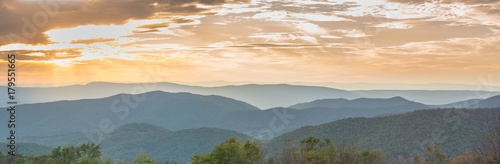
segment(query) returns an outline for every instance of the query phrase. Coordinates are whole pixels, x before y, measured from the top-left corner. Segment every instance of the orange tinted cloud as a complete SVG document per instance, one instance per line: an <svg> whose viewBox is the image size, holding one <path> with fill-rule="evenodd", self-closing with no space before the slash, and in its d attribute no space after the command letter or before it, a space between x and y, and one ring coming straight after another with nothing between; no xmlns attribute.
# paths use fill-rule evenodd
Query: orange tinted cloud
<svg viewBox="0 0 500 164"><path fill-rule="evenodd" d="M50 22L38 31L31 40L21 42L27 44L12 44L7 40L0 47L1 53L17 53L27 69L23 70L31 83L42 82L74 83L96 81L138 82L148 66L154 66L163 71L155 76L166 81L208 81L212 80L282 82L292 81L313 82L375 82L428 83L439 82L462 83L475 83L480 74L499 75L500 69L494 61L498 61L500 24L495 13L497 2L482 0L466 2L460 0L437 3L426 3L414 0L385 2L380 0L351 2L307 1L261 1L257 3L245 1L191 0L173 0L166 2L155 2L143 0L112 1L96 0L67 3L56 16L50 18ZM11 0L4 3L2 12L13 17L34 14L37 5L32 6L33 11L21 11L14 13L23 3ZM7 36L9 31L23 23L2 15L2 20L12 23L0 36ZM42 74L43 70L51 75Z"/></svg>

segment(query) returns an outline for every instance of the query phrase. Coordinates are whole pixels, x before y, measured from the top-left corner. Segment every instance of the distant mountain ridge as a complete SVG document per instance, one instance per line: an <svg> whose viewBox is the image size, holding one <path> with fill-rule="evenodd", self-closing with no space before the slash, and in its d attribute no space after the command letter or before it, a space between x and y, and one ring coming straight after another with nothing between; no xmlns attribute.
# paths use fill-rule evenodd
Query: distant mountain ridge
<svg viewBox="0 0 500 164"><path fill-rule="evenodd" d="M244 102L219 96L206 96L187 93L171 93L160 91L155 91L136 95L120 94L106 98L77 100L34 104L18 105L18 115L23 116L18 118L19 137L53 135L83 132L89 133L97 130L102 133L123 125L131 123L146 123L173 130L177 130L207 127L226 129L232 130L262 139L268 139L303 126L317 125L348 117L368 117L387 114L402 113L419 109L425 109L426 107L401 98L383 99L360 99L355 101L369 101L374 103L382 101L404 102L408 104L390 107L385 106L365 108L346 106L339 108L325 108L317 107L305 109L277 108L262 110ZM6 118L0 118L0 121L7 121ZM0 130L6 130L4 126Z"/></svg>
<svg viewBox="0 0 500 164"><path fill-rule="evenodd" d="M481 99L472 99L458 102L442 105L433 105L430 107L439 108L496 108L500 107L500 94L499 96L487 97L489 98Z"/></svg>
<svg viewBox="0 0 500 164"><path fill-rule="evenodd" d="M494 96L480 101L468 107L472 108L499 108L500 106L500 96Z"/></svg>
<svg viewBox="0 0 500 164"><path fill-rule="evenodd" d="M19 103L27 104L32 103L50 102L64 100L94 99L107 97L122 93L129 94L139 94L158 90L172 93L185 92L204 95L217 95L231 98L247 102L262 109L287 106L292 105L298 102L304 102L324 98L359 98L359 95L344 90L322 87L281 84L252 84L237 86L207 87L191 86L165 82L157 83L126 83L91 82L85 85L75 85L59 87L27 87L29 88L17 87L18 93L23 93L23 96L19 96ZM0 100L8 98L4 95L0 95ZM0 89L6 89L5 86L1 86Z"/></svg>
<svg viewBox="0 0 500 164"><path fill-rule="evenodd" d="M428 105L438 105L454 103L467 100L474 99L485 99L493 96L500 95L500 91L479 91L469 90L471 91L463 90L353 90L349 92L351 92L359 95L366 98L389 98L399 96L409 100L421 103Z"/></svg>
<svg viewBox="0 0 500 164"><path fill-rule="evenodd" d="M429 106L419 103L407 100L401 97L394 97L386 99L374 98L361 98L352 100L342 99L328 99L316 100L311 102L305 103L300 103L289 107L289 108L301 110L310 109L319 109L335 111L337 115L342 115L352 117L367 117L387 115L394 114L399 114L421 109L426 109L430 108Z"/></svg>
<svg viewBox="0 0 500 164"><path fill-rule="evenodd" d="M453 103L452 103L441 105L429 105L433 108L468 108L475 105L476 104L485 99L470 99L468 100L461 101Z"/></svg>
<svg viewBox="0 0 500 164"><path fill-rule="evenodd" d="M318 108L329 108L333 109L338 108L363 108L367 109L374 108L381 108L398 107L405 108L410 107L414 109L424 109L429 107L424 104L419 103L407 100L401 97L397 96L398 97L393 97L388 99L376 98L361 98L352 100L342 99L326 99L316 100L311 102L305 103L301 103L288 107L295 109L304 109L317 107Z"/></svg>
<svg viewBox="0 0 500 164"><path fill-rule="evenodd" d="M84 85L75 85L56 87L17 87L18 93L23 93L18 98L18 102L23 104L49 102L64 100L73 100L103 98L122 93L129 94L138 94L157 90L176 93L179 92L187 92L195 94L208 95L216 95L228 97L246 102L255 106L261 109L265 109L290 106L302 102L308 102L320 99L330 99L343 98L347 99L364 98L389 98L397 96L410 100L429 105L434 105L447 104L470 99L484 99L496 95L500 95L499 91L475 91L427 90L352 90L350 91L326 87L280 84L258 84L232 85L216 87L205 87L185 85L165 82L153 83L120 83L98 82L94 82ZM7 100L6 95L0 95L0 100ZM5 86L0 86L0 89L6 89Z"/></svg>
<svg viewBox="0 0 500 164"><path fill-rule="evenodd" d="M143 122L162 126L172 130L198 128L203 123L209 123L221 113L240 111L260 111L260 109L244 102L219 96L209 96L197 95L189 93L169 93L161 91L154 91L146 93L134 95L122 94L100 99L89 99L32 104L18 105L16 113L18 117L16 127L22 127L17 130L19 136L38 135L50 135L63 134L93 129L97 130L102 129L100 124L109 123L110 127L105 127L105 129L120 126L128 123ZM1 126L0 130L6 131L7 126ZM6 121L7 118L1 117L0 121Z"/></svg>

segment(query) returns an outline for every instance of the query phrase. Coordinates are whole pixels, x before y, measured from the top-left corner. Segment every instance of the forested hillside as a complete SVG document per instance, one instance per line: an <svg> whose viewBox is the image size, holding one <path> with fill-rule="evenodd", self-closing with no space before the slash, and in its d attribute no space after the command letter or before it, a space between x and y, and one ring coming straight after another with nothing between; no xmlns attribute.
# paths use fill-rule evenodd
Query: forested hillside
<svg viewBox="0 0 500 164"><path fill-rule="evenodd" d="M112 158L122 160L130 159L139 153L150 153L150 157L162 161L168 161L172 160L187 163L190 157L195 153L208 153L217 144L228 138L233 137L245 140L251 137L234 131L214 128L203 128L172 131L158 126L142 123L133 123L124 125L114 130L108 134L105 134L101 144L102 153ZM66 135L62 135L52 136L23 138L22 141L29 142L39 142L56 147L62 145L78 145L83 143L93 141L80 133L73 133ZM22 154L27 155L33 152L29 150L21 145L20 150L25 150ZM45 151L42 153L35 153L35 155L47 154L51 151Z"/></svg>
<svg viewBox="0 0 500 164"><path fill-rule="evenodd" d="M491 108L489 109L438 109L420 110L403 114L382 117L362 118L348 118L316 126L309 126L303 127L275 138L267 145L270 147L281 147L283 142L287 139L298 140L311 136L322 138L329 138L336 142L345 139L353 142L359 147L364 148L381 149L389 158L407 157L413 155L412 153L423 152L426 146L438 145L444 153L451 157L455 156L473 148L473 144L478 142L482 135L500 114L500 108Z"/></svg>
<svg viewBox="0 0 500 164"><path fill-rule="evenodd" d="M78 136L67 136L71 133L81 133L82 131L103 133L129 123L146 123L172 130L176 130L209 127L232 130L261 139L268 139L301 127L311 125L317 125L349 117L368 117L387 114L402 113L419 109L424 109L428 106L398 97L387 99L357 99L345 104L339 103L330 104L324 109L322 105L316 108L313 102L308 109L273 108L265 110L261 110L247 103L233 99L219 96L206 96L187 93L171 93L159 91L155 91L136 95L122 94L100 99L91 99L53 102L47 103L19 105L18 115L23 115L19 119L19 137L37 136L42 143L51 142L60 145L66 141L58 140L43 139L38 136L46 136L65 135L63 137L73 138ZM372 105L359 106L359 103L368 103ZM102 123L107 123L107 127L101 128ZM39 142L30 139L29 142ZM0 121L4 120L7 118L0 118ZM6 130L4 126L0 130Z"/></svg>

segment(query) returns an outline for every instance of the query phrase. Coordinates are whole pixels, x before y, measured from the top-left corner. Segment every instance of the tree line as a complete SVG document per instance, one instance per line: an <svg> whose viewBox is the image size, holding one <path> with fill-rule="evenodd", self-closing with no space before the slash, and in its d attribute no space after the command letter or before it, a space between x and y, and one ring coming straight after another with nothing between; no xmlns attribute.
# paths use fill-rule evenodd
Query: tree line
<svg viewBox="0 0 500 164"><path fill-rule="evenodd" d="M215 146L213 150L207 154L194 154L190 160L190 164L382 164L401 163L401 162L390 160L386 158L381 150L363 149L359 149L352 143L346 141L338 142L333 142L326 138L322 140L311 136L303 139L295 143L290 140L286 140L284 146L280 152L269 152L256 140L247 140L243 142L234 137L230 138ZM137 154L133 160L119 161L104 157L100 150L100 146L93 143L84 143L77 146L70 145L66 146L59 146L51 151L50 155L34 156L17 156L5 155L0 151L0 164L153 164L160 163L148 156L149 154L141 153ZM467 151L456 157L449 159L441 152L437 146L431 147L427 147L423 155L415 155L410 161L411 164L474 164L479 163L492 164L496 164L500 163L500 149L499 145L500 137L500 129L486 135L474 151ZM177 162L169 161L162 164L177 164Z"/></svg>
<svg viewBox="0 0 500 164"><path fill-rule="evenodd" d="M311 136L297 141L293 141L289 139L285 140L283 146L276 151L269 151L269 149L264 147L256 140L251 140L241 141L234 137L227 139L223 142L215 146L211 152L207 154L194 154L190 160L190 164L386 164L399 163L422 164L475 164L479 163L488 164L500 164L500 122L496 122L490 130L483 135L479 143L472 149L450 159L445 154L441 152L438 146L426 147L423 154L413 156L409 161L401 162L394 159L387 159L382 150L364 149L359 149L352 143L345 140L338 142L334 142L327 138L321 139ZM15 156L4 154L0 151L0 164L155 164L159 163L168 164L178 164L174 161L160 162L149 157L149 154L141 153L137 154L133 160L118 161L118 160L103 156L100 146L93 143L84 143L77 146L72 145L60 146L53 149L49 155L44 155L38 156L28 155L24 156L19 154Z"/></svg>

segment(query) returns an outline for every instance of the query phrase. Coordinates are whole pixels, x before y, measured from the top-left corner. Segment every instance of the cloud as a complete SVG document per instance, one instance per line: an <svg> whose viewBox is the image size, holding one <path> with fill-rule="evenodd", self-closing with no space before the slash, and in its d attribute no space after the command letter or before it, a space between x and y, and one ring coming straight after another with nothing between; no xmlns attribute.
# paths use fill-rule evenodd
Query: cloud
<svg viewBox="0 0 500 164"><path fill-rule="evenodd" d="M82 56L80 51L77 49L65 49L63 50L21 50L3 51L4 53L11 54L15 54L16 56L16 60L22 60L27 61L25 60L34 61L48 61L56 59L69 59L76 58ZM0 58L2 60L7 60L7 55L2 55Z"/></svg>
<svg viewBox="0 0 500 164"><path fill-rule="evenodd" d="M390 2L407 3L457 3L474 4L484 4L500 2L497 0L389 0Z"/></svg>
<svg viewBox="0 0 500 164"><path fill-rule="evenodd" d="M330 21L328 22L335 21L354 21L344 18L333 15L314 14L306 13L308 14L300 13L291 13L293 14L289 14L294 17L311 21Z"/></svg>
<svg viewBox="0 0 500 164"><path fill-rule="evenodd" d="M229 46L227 47L244 48L296 48L313 47L323 46L325 45L315 44L302 44L284 43L253 43L251 44L245 44L241 45Z"/></svg>
<svg viewBox="0 0 500 164"><path fill-rule="evenodd" d="M170 23L160 23L156 24L150 24L138 26L137 28L151 29L164 28L169 27Z"/></svg>
<svg viewBox="0 0 500 164"><path fill-rule="evenodd" d="M256 38L265 39L264 42L272 42L276 43L289 42L298 42L300 43L306 41L304 42L313 43L317 43L317 39L315 37L311 36L305 35L302 33L259 33L259 34L248 36L250 38Z"/></svg>
<svg viewBox="0 0 500 164"><path fill-rule="evenodd" d="M149 0L104 0L74 1L58 0L48 1L42 0L32 1L10 0L0 1L0 20L2 20L2 27L0 30L0 45L4 45L13 43L40 44L52 43L43 32L53 29L69 28L78 26L91 24L96 25L112 25L123 24L132 19L145 19L152 16L155 13L163 12L171 15L180 14L204 14L205 8L198 8L195 4L219 5L223 3L243 3L247 0L235 0L231 1L215 0L180 0L158 1L156 6Z"/></svg>
<svg viewBox="0 0 500 164"><path fill-rule="evenodd" d="M105 38L107 39L102 38L98 38L96 39L88 39L78 40L74 40L69 43L74 44L90 44L94 43L109 42L114 41L117 39L111 38Z"/></svg>
<svg viewBox="0 0 500 164"><path fill-rule="evenodd" d="M266 12L258 13L251 17L254 19L264 19L270 21L279 21L286 18L287 17L287 13L283 11L275 11L271 12Z"/></svg>
<svg viewBox="0 0 500 164"><path fill-rule="evenodd" d="M312 34L328 34L328 31L325 29L321 27L316 24L307 22L300 22L302 23L298 23L296 27L297 28L304 31L304 32Z"/></svg>

